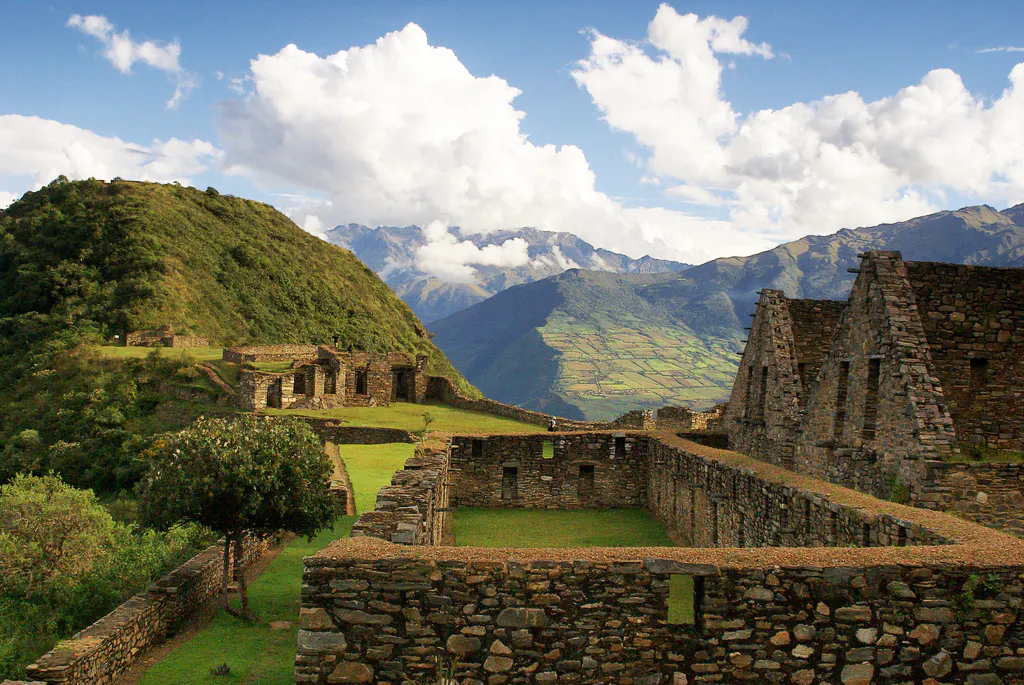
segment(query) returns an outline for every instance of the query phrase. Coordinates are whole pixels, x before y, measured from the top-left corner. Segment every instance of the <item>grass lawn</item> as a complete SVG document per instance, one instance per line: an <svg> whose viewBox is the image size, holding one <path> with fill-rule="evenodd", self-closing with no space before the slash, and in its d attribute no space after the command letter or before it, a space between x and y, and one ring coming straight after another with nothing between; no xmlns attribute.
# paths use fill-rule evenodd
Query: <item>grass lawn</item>
<svg viewBox="0 0 1024 685"><path fill-rule="evenodd" d="M295 415L339 420L353 426L367 426L397 428L413 431L423 430L424 425L423 415L428 412L435 419L430 425L430 430L454 433L525 433L544 432L546 428L484 413L460 409L440 404L420 404L397 402L388 407L350 407L326 410L285 410L269 409L262 412L271 415Z"/></svg>
<svg viewBox="0 0 1024 685"><path fill-rule="evenodd" d="M279 553L264 573L249 588L251 607L260 617L259 623L246 623L219 611L209 626L149 670L140 682L144 685L171 685L236 683L278 685L292 685L297 636L303 557L313 554L337 538L347 536L356 517L342 517L332 530L322 531L311 543L300 537ZM341 445L339 451L346 464L355 493L357 513L373 507L378 489L390 482L391 477L413 453L413 446L408 444ZM212 676L209 669L226 662L232 670L228 676ZM276 621L289 621L287 628L274 629L269 625Z"/></svg>
<svg viewBox="0 0 1024 685"><path fill-rule="evenodd" d="M223 347L172 348L164 347L144 347L134 346L130 347L120 346L100 346L96 348L102 355L113 358L143 358L154 352L164 356L184 356L195 361L206 361L222 359Z"/></svg>
<svg viewBox="0 0 1024 685"><path fill-rule="evenodd" d="M673 546L663 524L641 509L566 510L459 508L453 513L452 522L457 546L500 547L602 547Z"/></svg>

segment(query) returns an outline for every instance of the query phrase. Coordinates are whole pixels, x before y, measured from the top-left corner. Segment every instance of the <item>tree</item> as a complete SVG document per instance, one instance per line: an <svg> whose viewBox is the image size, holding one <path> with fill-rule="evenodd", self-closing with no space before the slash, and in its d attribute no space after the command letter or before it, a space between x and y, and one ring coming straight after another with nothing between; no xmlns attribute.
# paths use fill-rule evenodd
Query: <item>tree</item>
<svg viewBox="0 0 1024 685"><path fill-rule="evenodd" d="M276 419L254 416L241 416L233 419L201 418L181 432L156 439L143 455L149 467L140 484L141 513L144 520L161 527L183 520L194 521L224 536L223 587L225 610L238 615L230 606L227 594L230 550L234 547L242 616L250 615L242 550L245 536L265 537L284 530L309 537L329 526L340 514L337 499L330 494L327 485L334 469L320 441L304 422L293 419Z"/></svg>
<svg viewBox="0 0 1024 685"><path fill-rule="evenodd" d="M58 584L73 584L98 565L105 564L116 543L117 524L91 491L76 490L54 475L40 477L21 474L14 477L11 482L0 487L0 591L28 595Z"/></svg>

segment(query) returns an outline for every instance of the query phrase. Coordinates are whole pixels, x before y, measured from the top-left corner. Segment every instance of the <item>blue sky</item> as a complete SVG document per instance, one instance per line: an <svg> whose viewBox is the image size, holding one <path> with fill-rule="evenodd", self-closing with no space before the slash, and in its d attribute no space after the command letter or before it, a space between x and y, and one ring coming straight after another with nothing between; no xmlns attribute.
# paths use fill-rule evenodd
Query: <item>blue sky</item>
<svg viewBox="0 0 1024 685"><path fill-rule="evenodd" d="M5 9L6 39L0 43L0 115L21 115L0 119L0 141L16 141L16 151L0 152L0 202L39 185L49 171L183 181L272 202L313 232L341 222L459 225L480 232L526 224L574 232L607 248L689 260L760 250L781 240L983 202L999 207L1024 201L1024 139L1005 140L1024 98L1003 97L1015 64L1024 61L1024 51L981 51L1024 46L1023 10L1018 2L815 3L811 2L656 2L439 0L435 2L309 2L287 10L273 3L22 2ZM176 62L158 69L139 59L119 69L102 38L120 35L137 46L152 40L157 51L177 44ZM366 55L362 77L345 76L323 58L354 47L371 46L390 33L392 42ZM423 76L403 78L436 56L437 87L418 92ZM307 77L324 88L306 112L301 82ZM68 21L72 16L105 18L108 29L88 29ZM821 99L852 91L860 98L825 108ZM354 96L367 112L333 119ZM181 82L194 84L172 109L166 104ZM253 75L251 60L270 56L263 75ZM126 154L113 139L144 149ZM380 152L359 142L382 140ZM280 53L292 43L304 54ZM411 22L425 33L401 32ZM598 36L608 38L598 57Z"/></svg>

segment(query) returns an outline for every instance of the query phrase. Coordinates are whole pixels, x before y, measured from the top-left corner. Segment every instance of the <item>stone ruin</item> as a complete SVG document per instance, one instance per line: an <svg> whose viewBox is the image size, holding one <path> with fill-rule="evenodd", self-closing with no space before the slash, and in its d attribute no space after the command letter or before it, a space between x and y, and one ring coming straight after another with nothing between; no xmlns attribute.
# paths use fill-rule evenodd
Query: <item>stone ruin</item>
<svg viewBox="0 0 1024 685"><path fill-rule="evenodd" d="M732 449L883 498L902 500L927 508L953 511L986 524L1024 534L1024 463L997 463L969 459L971 451L1024 450L1024 270L904 261L898 251L866 252L847 302L789 299L779 290L762 290L724 421Z"/></svg>
<svg viewBox="0 0 1024 685"><path fill-rule="evenodd" d="M135 331L125 334L124 346L188 348L205 347L211 346L209 340L204 337L176 334L168 324L158 329L146 331Z"/></svg>
<svg viewBox="0 0 1024 685"><path fill-rule="evenodd" d="M453 666L459 685L558 683L656 685L725 682L864 685L918 683L1021 685L1024 666L1024 541L942 513L886 502L743 455L686 441L670 433L604 432L521 435L466 435L423 446L378 496L376 510L362 514L349 537L305 559L295 683L437 683L439 665ZM449 546L452 508L463 505L498 508L587 508L644 507L664 523L685 548L490 549Z"/></svg>
<svg viewBox="0 0 1024 685"><path fill-rule="evenodd" d="M427 355L414 356L396 352L380 353L340 350L325 346L281 345L274 346L233 348L225 349L223 359L237 363L292 362L292 368L286 371L274 372L243 368L238 374L240 407L250 412L267 408L325 408L363 406L389 406L392 401L425 403L427 394Z"/></svg>

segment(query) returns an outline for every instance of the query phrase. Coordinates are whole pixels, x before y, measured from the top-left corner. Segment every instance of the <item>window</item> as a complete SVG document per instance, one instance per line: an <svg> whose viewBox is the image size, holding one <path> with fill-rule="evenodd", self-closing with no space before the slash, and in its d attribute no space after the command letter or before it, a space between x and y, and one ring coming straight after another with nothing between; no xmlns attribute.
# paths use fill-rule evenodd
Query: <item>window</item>
<svg viewBox="0 0 1024 685"><path fill-rule="evenodd" d="M713 500L711 503L712 513L712 538L713 545L720 545L719 516L719 503Z"/></svg>
<svg viewBox="0 0 1024 685"><path fill-rule="evenodd" d="M366 370L357 370L355 373L355 394L364 395L368 394L367 387L367 374Z"/></svg>
<svg viewBox="0 0 1024 685"><path fill-rule="evenodd" d="M293 393L296 395L306 395L306 374L304 370L294 376Z"/></svg>
<svg viewBox="0 0 1024 685"><path fill-rule="evenodd" d="M861 434L862 440L874 440L877 420L878 397L880 370L880 359L868 359L868 373L865 390L864 419Z"/></svg>
<svg viewBox="0 0 1024 685"><path fill-rule="evenodd" d="M980 358L972 358L970 361L970 389L973 393L985 389L988 382L988 359Z"/></svg>
<svg viewBox="0 0 1024 685"><path fill-rule="evenodd" d="M515 499L518 494L518 471L517 467L503 467L502 480L502 500L507 501Z"/></svg>
<svg viewBox="0 0 1024 685"><path fill-rule="evenodd" d="M834 419L834 438L838 441L842 438L846 413L847 391L848 378L850 370L850 362L841 362L840 367L839 376L837 380L836 403Z"/></svg>
<svg viewBox="0 0 1024 685"><path fill-rule="evenodd" d="M765 411L767 400L768 384L769 366L763 366L760 381L759 401L758 412L758 419L763 421L765 417Z"/></svg>
<svg viewBox="0 0 1024 685"><path fill-rule="evenodd" d="M579 475L577 484L578 488L578 497L583 498L590 497L593 493L594 487L595 465L579 465Z"/></svg>
<svg viewBox="0 0 1024 685"><path fill-rule="evenodd" d="M871 547L872 537L871 530L871 526L868 524L862 524L862 547Z"/></svg>
<svg viewBox="0 0 1024 685"><path fill-rule="evenodd" d="M747 379L744 409L744 419L750 419L753 415L752 409L753 399L753 375L754 377L753 366L747 368Z"/></svg>
<svg viewBox="0 0 1024 685"><path fill-rule="evenodd" d="M807 364L802 362L797 364L797 374L802 386L806 387L808 380L806 376L807 372Z"/></svg>
<svg viewBox="0 0 1024 685"><path fill-rule="evenodd" d="M614 456L617 458L623 458L625 455L625 451L626 441L625 437L615 437L614 442Z"/></svg>
<svg viewBox="0 0 1024 685"><path fill-rule="evenodd" d="M474 458L481 458L483 455L483 440L479 439L472 439L471 456Z"/></svg>
<svg viewBox="0 0 1024 685"><path fill-rule="evenodd" d="M698 625L701 619L704 590L704 578L681 574L672 574L669 578L668 612L667 621L668 625Z"/></svg>
<svg viewBox="0 0 1024 685"><path fill-rule="evenodd" d="M743 513L738 513L737 534L737 546L742 548L747 546L746 545L745 517Z"/></svg>
<svg viewBox="0 0 1024 685"><path fill-rule="evenodd" d="M549 440L544 440L542 447L542 457L545 459L552 459L554 456L554 446L553 442Z"/></svg>

